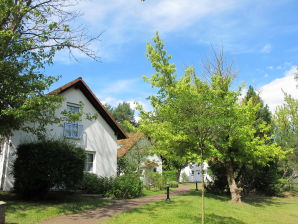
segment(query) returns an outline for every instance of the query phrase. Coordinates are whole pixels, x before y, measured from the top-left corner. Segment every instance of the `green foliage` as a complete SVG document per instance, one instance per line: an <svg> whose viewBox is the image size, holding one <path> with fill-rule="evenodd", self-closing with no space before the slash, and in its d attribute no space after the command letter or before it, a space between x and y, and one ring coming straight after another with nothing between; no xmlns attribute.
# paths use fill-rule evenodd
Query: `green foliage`
<svg viewBox="0 0 298 224"><path fill-rule="evenodd" d="M292 153L287 154L286 160L282 164L284 172L284 176L288 178L290 182L291 181L298 177L298 100L294 99L291 95L285 93L284 99L285 103L281 106L278 107L274 116L274 125L275 141L281 146L283 150L292 150Z"/></svg>
<svg viewBox="0 0 298 224"><path fill-rule="evenodd" d="M249 164L233 162L233 166L236 174L236 181L238 185L242 190L242 194L246 195L253 191L269 195L276 195L280 193L283 189L279 183L279 179L282 178L282 173L278 165L279 164L277 159L270 161L265 164L260 164L253 162ZM243 103L247 104L251 103L254 105L258 105L259 107L256 113L254 124L256 131L254 135L261 138L272 133L272 127L266 131L261 131L259 127L263 123L270 124L272 123L271 118L271 114L266 104L265 107L263 101L260 97L254 90L252 86L250 86L246 95L243 101ZM218 161L214 161L210 163L211 167L210 167L213 172L213 176L215 177L215 181L208 186L208 190L215 193L224 193L228 191L228 186L227 177L225 171L225 166ZM271 146L272 140L264 143Z"/></svg>
<svg viewBox="0 0 298 224"><path fill-rule="evenodd" d="M79 188L79 189L88 194L101 194L105 195L108 191L108 190L112 188L113 182L113 178L103 177L99 177L95 174L88 173L84 173L84 176Z"/></svg>
<svg viewBox="0 0 298 224"><path fill-rule="evenodd" d="M135 119L135 111L131 108L129 103L127 102L122 102L124 103L119 103L117 107L113 108L111 105L107 104L105 106L111 114L120 125L126 132L131 132L135 131L135 127L137 126L137 123Z"/></svg>
<svg viewBox="0 0 298 224"><path fill-rule="evenodd" d="M0 135L6 137L10 135L13 130L23 128L24 124L27 130L39 133L43 130L46 124L58 122L54 112L59 107L62 100L59 96L45 94L51 84L57 80L58 76L49 76L43 73L45 66L53 63L53 58L58 51L65 49L71 50L76 49L95 59L96 57L93 50L88 47L90 43L98 38L88 37L82 30L70 25L77 14L71 12L69 7L72 1L67 2L62 0L41 1L37 0L23 1L2 0L0 3L0 72L1 70L0 89L1 100L0 109ZM26 126L29 122L35 122L38 127Z"/></svg>
<svg viewBox="0 0 298 224"><path fill-rule="evenodd" d="M170 181L169 184L170 188L178 188L179 187L179 183L176 181Z"/></svg>
<svg viewBox="0 0 298 224"><path fill-rule="evenodd" d="M114 179L111 189L108 190L108 195L114 198L119 199L127 199L139 197L142 195L143 184L138 175L132 174L126 174L128 175L123 175L118 177Z"/></svg>
<svg viewBox="0 0 298 224"><path fill-rule="evenodd" d="M163 157L172 160L182 162L194 161L200 162L214 158L224 164L227 172L231 181L230 186L236 187L233 167L234 163L250 165L254 163L265 165L275 158L283 158L285 154L276 144L271 141L272 136L268 134L271 126L265 122L256 122L256 115L259 110L260 104L255 105L250 99L247 103L239 102L239 97L241 94L241 87L237 90L230 90L233 75L230 67L226 67L222 55L216 56L214 61L207 66L209 74L209 80L204 80L199 77L193 67L187 67L181 77L177 80L175 73L175 65L169 63L170 58L164 49L164 45L157 34L153 39L154 45L147 44L148 57L151 62L152 66L157 72L150 77L145 77L144 80L150 83L152 87L157 87L157 94L149 97L153 110L152 112L147 112L141 111L140 129L153 139L155 151ZM256 135L257 132L265 134L260 135Z"/></svg>
<svg viewBox="0 0 298 224"><path fill-rule="evenodd" d="M13 166L13 175L15 179L14 187L17 194L25 198L31 198L42 199L48 192L51 188L66 189L74 189L78 183L79 184L83 177L83 173L85 157L85 153L83 149L79 148L68 142L57 140L49 140L45 141L18 145L16 156L17 156Z"/></svg>
<svg viewBox="0 0 298 224"><path fill-rule="evenodd" d="M139 138L137 137L139 139L126 154L122 156L117 158L117 172L118 176L121 174L136 174L140 176L141 174L141 167L147 160L146 158L149 154L150 148L151 150L151 145L149 141L144 137L145 138ZM132 137L133 138L137 136L139 134L134 133Z"/></svg>
<svg viewBox="0 0 298 224"><path fill-rule="evenodd" d="M177 172L174 170L163 170L162 174L166 179L168 181L176 181Z"/></svg>
<svg viewBox="0 0 298 224"><path fill-rule="evenodd" d="M183 172L181 178L182 178L182 182L186 183L190 181L189 178L185 172Z"/></svg>
<svg viewBox="0 0 298 224"><path fill-rule="evenodd" d="M146 169L144 174L145 178L145 184L147 188L152 188L152 187L159 190L165 189L167 184L167 178L161 174L156 172L153 172L152 169L148 168L150 169Z"/></svg>
<svg viewBox="0 0 298 224"><path fill-rule="evenodd" d="M137 174L128 174L116 177L99 177L95 174L85 173L83 180L80 185L80 189L84 192L90 194L102 194L103 196L112 197L118 199L124 199L135 198L141 196L142 190L143 189L142 182Z"/></svg>

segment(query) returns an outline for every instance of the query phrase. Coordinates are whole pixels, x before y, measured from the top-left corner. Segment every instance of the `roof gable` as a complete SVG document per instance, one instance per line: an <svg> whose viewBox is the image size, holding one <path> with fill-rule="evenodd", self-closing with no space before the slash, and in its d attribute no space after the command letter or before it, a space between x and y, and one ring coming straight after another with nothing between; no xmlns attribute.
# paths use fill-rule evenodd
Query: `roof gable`
<svg viewBox="0 0 298 224"><path fill-rule="evenodd" d="M85 96L89 101L102 117L114 131L116 135L118 140L127 138L127 136L123 130L121 128L116 122L115 120L110 114L104 106L98 99L95 95L83 80L81 77L80 77L64 85L49 93L50 94L59 94L66 91L71 88L73 87L79 89Z"/></svg>

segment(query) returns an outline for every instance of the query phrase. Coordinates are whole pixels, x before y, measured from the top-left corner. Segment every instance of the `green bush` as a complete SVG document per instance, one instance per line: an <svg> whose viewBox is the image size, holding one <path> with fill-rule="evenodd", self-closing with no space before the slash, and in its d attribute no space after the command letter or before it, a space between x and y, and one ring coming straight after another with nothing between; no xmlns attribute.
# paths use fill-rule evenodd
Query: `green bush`
<svg viewBox="0 0 298 224"><path fill-rule="evenodd" d="M189 178L185 172L183 172L181 178L182 178L182 182L189 182Z"/></svg>
<svg viewBox="0 0 298 224"><path fill-rule="evenodd" d="M237 185L243 189L242 196L247 196L251 192L255 192L267 195L269 196L280 195L281 193L289 188L289 184L285 179L281 179L282 173L278 165L278 161L273 161L275 162L271 162L266 166L255 164L248 166L236 167L238 171L236 179ZM229 188L226 174L224 166L220 163L214 162L209 163L212 174L215 177L214 182L209 183L207 187L207 191L217 194L229 194Z"/></svg>
<svg viewBox="0 0 298 224"><path fill-rule="evenodd" d="M169 171L163 171L162 175L166 178L167 181L177 181L177 171L167 170Z"/></svg>
<svg viewBox="0 0 298 224"><path fill-rule="evenodd" d="M139 176L132 174L128 174L122 176L116 177L113 181L112 187L107 192L108 195L114 198L119 199L126 199L135 198L141 196L143 185L142 187L142 182L139 177Z"/></svg>
<svg viewBox="0 0 298 224"><path fill-rule="evenodd" d="M166 188L167 183L167 179L162 175L156 172L153 172L148 170L148 171L145 172L146 183L146 187L149 188L153 187L158 189L161 190Z"/></svg>
<svg viewBox="0 0 298 224"><path fill-rule="evenodd" d="M15 179L14 187L17 194L22 197L28 199L43 199L51 188L66 189L74 189L81 181L83 177L84 162L85 158L85 153L83 149L77 147L71 143L59 140L48 140L46 141L23 144L19 145L16 151L16 159L13 165L13 175Z"/></svg>
<svg viewBox="0 0 298 224"><path fill-rule="evenodd" d="M89 173L85 173L81 184L80 185L79 189L88 194L101 194L105 195L110 188L111 190L111 188L113 184L113 180L112 178L104 177L99 177L95 174Z"/></svg>
<svg viewBox="0 0 298 224"><path fill-rule="evenodd" d="M169 184L171 188L178 188L179 186L178 182L176 181L170 181Z"/></svg>

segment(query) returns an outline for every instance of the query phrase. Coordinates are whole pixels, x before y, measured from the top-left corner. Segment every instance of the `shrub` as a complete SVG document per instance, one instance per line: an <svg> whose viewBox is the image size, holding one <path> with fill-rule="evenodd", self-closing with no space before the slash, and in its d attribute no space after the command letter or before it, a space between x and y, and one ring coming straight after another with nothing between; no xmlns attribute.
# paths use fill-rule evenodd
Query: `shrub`
<svg viewBox="0 0 298 224"><path fill-rule="evenodd" d="M74 189L77 184L80 183L83 177L85 154L83 149L77 147L71 143L59 140L48 140L39 142L23 144L18 146L16 153L16 159L13 165L13 173L15 180L14 186L17 194L24 198L31 199L43 199L51 188Z"/></svg>
<svg viewBox="0 0 298 224"><path fill-rule="evenodd" d="M111 188L113 184L113 180L112 178L104 177L99 177L95 174L87 173L85 173L82 181L79 188L85 193L90 194L101 194L105 195L110 188L111 190Z"/></svg>
<svg viewBox="0 0 298 224"><path fill-rule="evenodd" d="M182 182L189 182L189 178L185 172L183 172L181 178L182 178Z"/></svg>
<svg viewBox="0 0 298 224"><path fill-rule="evenodd" d="M179 185L177 181L170 181L169 184L171 188L178 188Z"/></svg>
<svg viewBox="0 0 298 224"><path fill-rule="evenodd" d="M166 178L167 181L176 181L177 179L177 171L167 170L169 171L163 171L162 175Z"/></svg>
<svg viewBox="0 0 298 224"><path fill-rule="evenodd" d="M164 176L156 172L151 171L147 170L145 173L145 177L146 181L145 180L146 186L147 187L151 188L149 187L153 186L153 187L158 189L161 190L166 188L167 180Z"/></svg>
<svg viewBox="0 0 298 224"><path fill-rule="evenodd" d="M255 192L263 194L270 196L276 195L277 196L284 191L288 189L289 186L287 181L280 179L282 175L278 166L278 162L274 161L265 166L254 164L250 166L244 166L238 169L238 173L236 179L237 185L243 189L242 196L246 196L251 192ZM222 164L215 162L210 162L209 164L213 176L215 177L214 182L208 183L207 190L212 193L219 194L224 194L229 193L229 186L228 186L226 174L224 166Z"/></svg>
<svg viewBox="0 0 298 224"><path fill-rule="evenodd" d="M114 198L119 199L126 199L135 198L141 196L143 185L142 187L142 182L138 176L133 174L126 174L128 175L123 175L116 178L113 181L112 187L107 192L108 195Z"/></svg>

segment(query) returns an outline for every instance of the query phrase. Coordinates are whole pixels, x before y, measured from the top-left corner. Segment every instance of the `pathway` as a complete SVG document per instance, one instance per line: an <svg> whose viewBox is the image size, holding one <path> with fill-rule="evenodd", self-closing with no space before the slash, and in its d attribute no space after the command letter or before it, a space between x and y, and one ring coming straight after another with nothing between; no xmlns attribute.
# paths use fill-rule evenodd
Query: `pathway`
<svg viewBox="0 0 298 224"><path fill-rule="evenodd" d="M166 196L165 194L159 194L161 195L149 196L140 198L123 200L117 200L112 204L97 208L93 209L86 210L78 213L61 216L48 219L39 223L41 224L95 224L99 222L103 221L110 217L115 216L125 211L133 209L145 204L162 200L165 200ZM188 186L180 186L175 192L171 192L170 198L174 195L182 194L188 192L191 188Z"/></svg>

